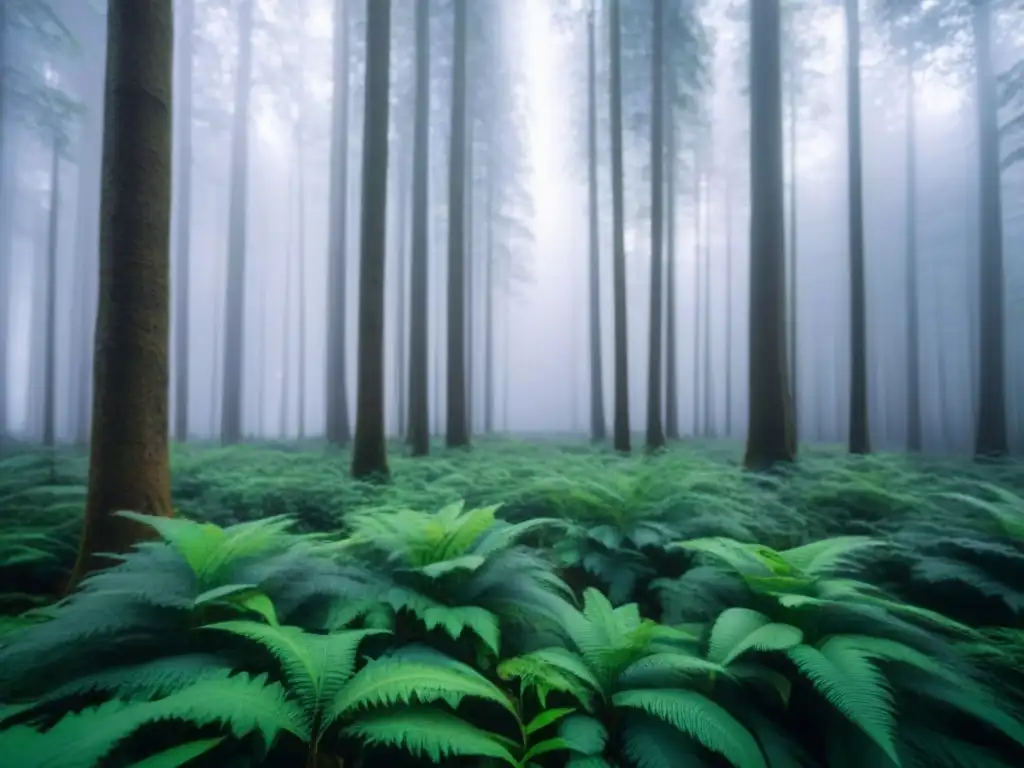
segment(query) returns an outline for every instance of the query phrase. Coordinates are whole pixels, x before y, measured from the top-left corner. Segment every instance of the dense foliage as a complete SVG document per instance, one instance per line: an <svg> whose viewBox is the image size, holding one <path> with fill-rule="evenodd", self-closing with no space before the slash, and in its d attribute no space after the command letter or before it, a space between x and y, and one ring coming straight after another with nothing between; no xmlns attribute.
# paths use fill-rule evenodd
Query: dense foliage
<svg viewBox="0 0 1024 768"><path fill-rule="evenodd" d="M783 475L746 475L714 447L696 446L633 460L581 447L493 444L474 451L395 463L395 483L385 486L351 482L337 456L318 447L183 448L174 458L178 519L150 519L155 538L62 601L50 604L73 562L86 465L80 456L17 455L0 462L0 575L5 621L0 639L0 751L13 766L343 765L688 766L751 768L974 768L1024 765L1020 662L1023 658L1024 475L1018 465L958 465L901 458L813 455Z"/></svg>

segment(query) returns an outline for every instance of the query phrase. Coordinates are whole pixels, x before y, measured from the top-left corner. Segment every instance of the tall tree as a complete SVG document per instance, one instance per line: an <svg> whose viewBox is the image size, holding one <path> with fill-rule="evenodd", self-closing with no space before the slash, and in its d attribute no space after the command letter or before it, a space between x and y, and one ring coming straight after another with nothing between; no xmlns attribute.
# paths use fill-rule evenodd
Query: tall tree
<svg viewBox="0 0 1024 768"><path fill-rule="evenodd" d="M845 18L846 58L845 69L847 97L847 148L848 182L850 313L850 392L848 450L855 454L870 453L867 368L866 295L864 225L860 66L861 50L860 0L844 0Z"/></svg>
<svg viewBox="0 0 1024 768"><path fill-rule="evenodd" d="M229 205L228 260L225 292L225 320L223 350L221 441L225 444L238 443L242 438L245 326L245 302L249 165L249 118L252 84L252 50L255 0L241 0L239 5L238 48L232 133L231 181Z"/></svg>
<svg viewBox="0 0 1024 768"><path fill-rule="evenodd" d="M589 346L590 382L590 430L592 441L603 441L606 436L606 429L603 378L602 329L600 306L600 258L597 123L596 0L591 0L588 12L587 68L588 88L587 104L588 186L589 260Z"/></svg>
<svg viewBox="0 0 1024 768"><path fill-rule="evenodd" d="M750 0L751 35L750 73L751 135L751 234L749 332L749 416L745 466L750 469L764 469L796 459L796 447L786 363L785 250L783 143L780 0Z"/></svg>
<svg viewBox="0 0 1024 768"><path fill-rule="evenodd" d="M171 516L168 438L168 347L170 326L169 243L171 212L173 17L171 0L109 0L104 127L99 309L95 343L93 420L87 500L80 548L69 586L74 587L86 574L110 563L103 553L124 553L151 530L114 514L121 509L159 516Z"/></svg>
<svg viewBox="0 0 1024 768"><path fill-rule="evenodd" d="M389 474L386 450L385 419L384 332L388 154L390 39L391 0L367 0L366 49L367 53L363 143L361 249L359 287L358 372L356 432L353 449L351 471L354 478L386 478Z"/></svg>
<svg viewBox="0 0 1024 768"><path fill-rule="evenodd" d="M430 438L428 364L429 322L428 282L430 233L429 228L429 164L430 86L430 11L429 0L417 0L416 13L416 79L412 183L413 187L409 330L408 423L408 439L413 456L428 455Z"/></svg>
<svg viewBox="0 0 1024 768"><path fill-rule="evenodd" d="M663 283L662 268L664 255L662 238L664 193L663 185L664 153L663 139L664 121L665 17L665 0L654 0L652 24L652 82L651 153L651 247L649 338L646 446L648 450L655 450L665 445L665 435L662 420L662 335Z"/></svg>
<svg viewBox="0 0 1024 768"><path fill-rule="evenodd" d="M175 59L176 105L176 157L178 168L175 179L176 245L176 256L174 272L174 359L175 363L174 396L174 439L178 442L187 441L189 406L190 273L192 158L192 103L193 51L192 40L195 17L194 0L180 0L176 22L179 40Z"/></svg>
<svg viewBox="0 0 1024 768"><path fill-rule="evenodd" d="M50 184L46 247L47 252L46 281L44 364L43 445L52 449L56 444L57 370L57 315L58 247L61 200L61 167L62 139L59 133L55 132L51 139L51 157Z"/></svg>
<svg viewBox="0 0 1024 768"><path fill-rule="evenodd" d="M620 0L610 0L610 96L612 168L613 230L613 283L615 374L614 412L613 423L613 443L615 450L628 453L631 449L629 409L628 362L628 332L627 315L623 147L622 68L622 56Z"/></svg>
<svg viewBox="0 0 1024 768"><path fill-rule="evenodd" d="M467 0L454 0L453 64L450 136L448 266L447 297L447 379L446 444L450 447L466 447L470 442L466 386L466 256L465 249L467 232L465 210L467 175L467 42Z"/></svg>
<svg viewBox="0 0 1024 768"><path fill-rule="evenodd" d="M327 438L330 443L341 446L347 444L351 438L348 404L346 346L347 322L347 253L349 110L349 0L335 0L334 11L332 123L331 127L329 201L330 211L327 289L327 363L326 384Z"/></svg>

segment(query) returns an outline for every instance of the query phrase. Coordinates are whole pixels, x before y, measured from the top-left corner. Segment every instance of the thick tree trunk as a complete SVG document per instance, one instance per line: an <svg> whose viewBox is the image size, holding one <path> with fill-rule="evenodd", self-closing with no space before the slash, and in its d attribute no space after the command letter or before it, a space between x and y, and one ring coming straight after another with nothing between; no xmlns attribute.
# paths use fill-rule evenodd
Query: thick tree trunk
<svg viewBox="0 0 1024 768"><path fill-rule="evenodd" d="M610 0L611 52L611 73L610 96L612 163L613 233L613 291L614 313L615 377L613 444L616 451L627 453L631 450L629 403L627 298L626 274L623 148L622 85L620 0Z"/></svg>
<svg viewBox="0 0 1024 768"><path fill-rule="evenodd" d="M859 0L844 0L845 4L847 105L849 212L850 308L851 335L850 340L850 393L848 450L856 455L870 453L867 368L866 295L864 249L863 176L862 163Z"/></svg>
<svg viewBox="0 0 1024 768"><path fill-rule="evenodd" d="M416 10L416 91L412 182L413 186L409 332L408 435L412 456L424 456L428 454L430 437L428 363L429 285L429 144L430 100L430 40L429 33L430 13L429 0L418 0Z"/></svg>
<svg viewBox="0 0 1024 768"><path fill-rule="evenodd" d="M663 184L664 156L663 136L664 122L664 59L665 0L654 0L652 34L653 39L652 74L651 161L651 261L650 284L649 341L646 442L647 450L656 450L666 445L662 419L662 319L663 277L663 216L664 194Z"/></svg>
<svg viewBox="0 0 1024 768"><path fill-rule="evenodd" d="M176 120L176 158L178 163L177 186L175 190L176 234L176 259L172 295L174 299L174 360L175 364L174 395L174 439L178 442L186 442L188 435L189 396L189 353L190 321L189 312L191 189L192 161L192 94L193 66L192 43L194 19L194 0L182 0L178 9L179 38L175 77L178 98Z"/></svg>
<svg viewBox="0 0 1024 768"><path fill-rule="evenodd" d="M352 477L359 479L386 479L389 475L386 447L384 393L385 267L386 263L389 90L391 0L367 0L366 50L367 54L364 116L361 221L361 252L359 282L358 373L356 428L351 467Z"/></svg>
<svg viewBox="0 0 1024 768"><path fill-rule="evenodd" d="M123 553L152 530L113 514L121 509L159 516L171 516L168 440L168 346L170 325L169 242L171 211L171 172L173 17L171 0L138 3L133 0L110 0L107 15L108 33L104 130L99 302L95 344L94 401L88 492L80 550L68 587L73 588L87 573L111 563L99 553Z"/></svg>
<svg viewBox="0 0 1024 768"><path fill-rule="evenodd" d="M467 447L470 441L467 407L466 383L467 379L465 338L466 300L465 292L466 284L465 253L466 219L465 215L467 155L467 0L454 0L453 90L451 112L449 191L449 223L447 299L447 378L446 443L448 447Z"/></svg>
<svg viewBox="0 0 1024 768"><path fill-rule="evenodd" d="M751 7L751 81L756 77L758 87L751 89L751 231L749 333L749 420L744 464L749 469L760 470L795 459L796 448L787 375L785 321L785 233L782 106L780 49L781 45L779 0L757 0Z"/></svg>
<svg viewBox="0 0 1024 768"><path fill-rule="evenodd" d="M239 48L236 80L231 163L231 187L229 209L228 261L225 291L225 320L223 348L221 440L226 445L238 443L242 439L245 326L245 304L249 162L249 110L252 82L252 48L254 0L242 0L239 9Z"/></svg>
<svg viewBox="0 0 1024 768"><path fill-rule="evenodd" d="M335 446L344 446L351 440L351 433L348 406L346 344L347 328L347 253L349 105L349 3L353 0L335 0L334 11L333 67L334 81L332 104L331 144L329 197L330 215L328 254L327 309L326 433L328 441Z"/></svg>
<svg viewBox="0 0 1024 768"><path fill-rule="evenodd" d="M906 275L907 329L905 356L907 368L906 403L905 402L907 448L909 452L919 452L922 448L919 321L920 311L918 295L917 236L916 123L914 73L916 68L912 50L907 57L906 124Z"/></svg>
<svg viewBox="0 0 1024 768"><path fill-rule="evenodd" d="M992 0L974 0L973 17L979 147L980 211L979 328L978 412L975 439L975 455L980 458L1004 456L1009 452L1006 411L1005 360L1005 295L1000 164L999 151L998 107L991 49Z"/></svg>
<svg viewBox="0 0 1024 768"><path fill-rule="evenodd" d="M603 382L602 327L600 307L600 260L598 164L597 132L596 13L592 5L588 15L588 169L589 267L589 329L590 399L590 426L591 438L596 442L606 439L606 427Z"/></svg>

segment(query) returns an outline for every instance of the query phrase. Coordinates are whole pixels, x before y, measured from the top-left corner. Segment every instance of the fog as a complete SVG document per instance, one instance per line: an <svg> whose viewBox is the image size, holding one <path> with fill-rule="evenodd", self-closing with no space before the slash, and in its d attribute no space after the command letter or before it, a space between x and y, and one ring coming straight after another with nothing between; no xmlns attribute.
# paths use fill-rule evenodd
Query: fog
<svg viewBox="0 0 1024 768"><path fill-rule="evenodd" d="M482 0L470 37L469 97L474 181L467 203L469 227L471 408L473 432L586 434L590 428L589 271L587 157L587 17L585 3L554 0ZM0 237L5 424L16 439L40 440L46 432L48 329L53 326L55 438L80 443L87 428L97 281L105 21L101 2L17 0L6 3ZM326 419L329 236L334 14L333 0L254 0L244 242L243 433L252 439L324 436ZM707 45L706 87L674 112L674 265L677 401L682 436L743 438L747 425L750 230L748 24L744 2L693 1ZM975 89L969 36L925 44L915 77L920 391L923 442L928 452L971 452L978 408L979 206ZM845 52L842 3L802 5L784 41L803 80L797 104L795 169L789 168L791 134L786 127L787 218L796 189L795 306L796 409L800 442L845 442L849 409L850 337ZM183 132L191 136L190 206L176 197L170 240L172 263L187 257L188 343L171 343L171 384L188 349L188 438L215 439L220 436L239 25L240 0L177 0L174 188L181 190ZM870 429L874 448L900 450L906 445L907 70L871 0L862 3L862 115ZM636 430L646 419L651 248L649 2L624 0L625 36L645 36L624 54L624 187L631 424ZM385 343L387 430L396 436L404 427L409 223L412 172L415 2L394 0L392 13L391 86ZM431 21L429 396L432 433L444 430L447 226L452 39L449 2L438 0ZM349 413L355 414L359 247L366 3L349 0L349 50L346 349ZM1003 174L1007 420L1014 449L1024 445L1024 344L1014 330L1024 326L1024 162L1006 162ZM603 2L597 10L597 117L604 407L611 423L614 390L612 224L607 17ZM993 66L1024 78L1024 9L1009 2L996 8ZM191 57L191 125L182 125L182 57ZM1008 159L1024 141L1024 131L1006 131L1001 151ZM1024 101L1008 99L1000 123L1009 124L1024 111ZM487 338L487 280L493 292L493 329ZM194 11L194 27L182 22L186 2ZM57 177L51 171L55 145L60 151ZM175 297L184 289L172 267Z"/></svg>

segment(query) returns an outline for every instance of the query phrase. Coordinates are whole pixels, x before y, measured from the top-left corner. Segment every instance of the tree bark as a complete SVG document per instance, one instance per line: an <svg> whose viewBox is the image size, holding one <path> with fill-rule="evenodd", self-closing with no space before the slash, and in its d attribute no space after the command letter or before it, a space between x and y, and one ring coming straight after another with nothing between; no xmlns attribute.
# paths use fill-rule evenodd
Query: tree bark
<svg viewBox="0 0 1024 768"><path fill-rule="evenodd" d="M651 250L648 381L647 404L646 446L649 451L657 450L665 445L665 435L662 420L662 357L663 239L663 208L664 200L663 177L664 149L663 143L664 115L664 58L665 0L654 0L653 8L654 20L653 25L651 149Z"/></svg>
<svg viewBox="0 0 1024 768"><path fill-rule="evenodd" d="M588 168L589 266L590 428L592 441L599 442L606 438L606 427L603 382L603 361L601 332L602 326L600 308L600 259L598 165L597 133L596 12L592 1L588 16Z"/></svg>
<svg viewBox="0 0 1024 768"><path fill-rule="evenodd" d="M348 408L346 344L347 330L347 259L349 88L349 0L335 0L334 13L333 69L334 81L332 103L331 145L329 194L330 216L328 253L327 304L326 432L328 441L335 446L344 446L352 439Z"/></svg>
<svg viewBox="0 0 1024 768"><path fill-rule="evenodd" d="M107 14L108 34L105 97L99 299L95 344L93 421L87 498L81 544L69 585L72 589L88 573L111 563L99 553L123 553L152 532L149 528L114 515L120 509L158 516L171 516L168 440L168 347L170 326L169 243L171 212L173 17L171 0L110 0Z"/></svg>
<svg viewBox="0 0 1024 768"><path fill-rule="evenodd" d="M50 188L47 230L47 264L46 269L44 362L42 442L47 449L54 449L56 442L56 416L57 320L58 246L61 192L60 187L60 171L61 149L59 137L53 136L51 152Z"/></svg>
<svg viewBox="0 0 1024 768"><path fill-rule="evenodd" d="M796 453L789 388L787 378L785 320L785 235L780 14L779 0L758 0L751 5L751 82L757 85L751 88L751 231L749 341L749 416L747 442L744 462L747 469L762 470L795 459Z"/></svg>
<svg viewBox="0 0 1024 768"><path fill-rule="evenodd" d="M845 11L847 103L849 218L849 228L851 356L848 448L850 453L865 454L871 452L869 430L867 366L866 295L864 249L863 175L862 163L859 0L844 0Z"/></svg>
<svg viewBox="0 0 1024 768"><path fill-rule="evenodd" d="M465 261L466 219L465 215L467 150L467 0L454 0L453 90L451 112L449 192L448 292L447 299L447 378L446 443L447 447L467 447L470 442L467 407L466 384L467 379L465 337L466 303L465 288L466 276Z"/></svg>
<svg viewBox="0 0 1024 768"><path fill-rule="evenodd" d="M356 427L351 466L352 477L359 479L386 479L389 475L386 448L384 393L385 268L386 256L390 42L391 0L367 0L366 50L367 54L364 116L359 294L358 377Z"/></svg>
<svg viewBox="0 0 1024 768"><path fill-rule="evenodd" d="M615 363L615 395L613 433L613 444L616 451L627 453L631 450L629 403L627 297L625 254L622 88L620 0L610 0L611 52L611 73L610 96L612 163L613 233L613 284Z"/></svg>
<svg viewBox="0 0 1024 768"><path fill-rule="evenodd" d="M921 417L919 325L920 311L918 293L916 133L915 86L914 80L915 66L914 56L912 48L907 54L906 125L906 293L907 310L906 360L907 370L906 399L905 407L906 411L907 448L909 452L919 452L922 448L922 422Z"/></svg>
<svg viewBox="0 0 1024 768"><path fill-rule="evenodd" d="M666 200L666 257L667 261L666 278L666 302L665 321L666 327L665 394L666 438L679 440L678 364L677 359L677 317L676 280L677 282L675 242L676 190L675 178L676 152L673 108L670 107L666 112L666 142L667 146L665 194Z"/></svg>

